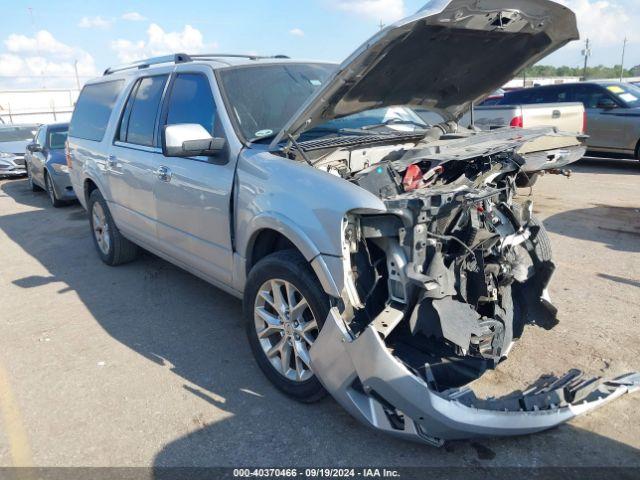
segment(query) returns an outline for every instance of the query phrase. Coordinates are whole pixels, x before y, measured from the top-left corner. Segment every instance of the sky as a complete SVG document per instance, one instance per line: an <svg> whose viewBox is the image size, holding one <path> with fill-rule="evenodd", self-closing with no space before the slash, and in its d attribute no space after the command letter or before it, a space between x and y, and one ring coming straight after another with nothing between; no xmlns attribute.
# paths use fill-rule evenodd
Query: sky
<svg viewBox="0 0 640 480"><path fill-rule="evenodd" d="M0 0L0 88L75 88L75 64L81 81L98 75L109 66L142 58L174 52L201 53L285 54L295 58L334 61L341 61L379 29L380 24L389 24L418 10L426 0L183 0L179 2L162 0ZM624 37L628 39L625 60L626 67L640 64L640 0L557 0L573 9L577 14L581 40L570 44L540 62L544 64L578 66L584 61L581 53L585 38L589 38L592 46L589 64L619 65Z"/></svg>

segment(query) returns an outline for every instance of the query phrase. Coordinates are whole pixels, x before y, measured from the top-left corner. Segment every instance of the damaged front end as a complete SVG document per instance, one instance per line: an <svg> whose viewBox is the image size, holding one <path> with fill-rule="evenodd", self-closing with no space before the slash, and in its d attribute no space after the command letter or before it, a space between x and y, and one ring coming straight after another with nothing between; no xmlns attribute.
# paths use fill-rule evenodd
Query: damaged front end
<svg viewBox="0 0 640 480"><path fill-rule="evenodd" d="M583 378L579 371L572 371L560 378L547 377L526 391L488 400L478 399L467 385L504 360L528 323L550 330L558 321L546 290L554 270L549 239L541 223L532 214L531 201L515 202L515 178L526 162L517 150L503 147L473 157L452 159L451 151L443 157L442 150L414 149L387 158L353 175L349 180L383 199L387 214L346 216L343 227L343 255L346 271L344 305L332 309L310 353L313 370L328 391L353 415L370 425L396 435L437 445L446 440L483 436L527 434L551 428L640 386L640 375L630 375L606 382Z"/></svg>

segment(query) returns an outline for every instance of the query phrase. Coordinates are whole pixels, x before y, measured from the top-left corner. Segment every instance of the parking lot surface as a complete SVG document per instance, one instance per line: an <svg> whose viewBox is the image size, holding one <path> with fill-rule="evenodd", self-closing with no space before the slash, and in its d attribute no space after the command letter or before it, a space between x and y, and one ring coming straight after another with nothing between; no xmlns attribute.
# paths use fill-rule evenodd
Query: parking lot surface
<svg viewBox="0 0 640 480"><path fill-rule="evenodd" d="M356 422L329 397L313 405L301 405L277 392L258 370L245 337L239 301L166 262L147 253L134 263L114 268L101 263L92 244L86 214L78 204L53 210L45 194L28 192L26 180L2 180L0 188L0 465L71 466L355 466L640 466L640 395L627 396L557 429L529 437L453 442L440 449L403 442L372 431ZM549 175L541 179L534 189L535 210L550 232L558 269L551 285L551 297L560 310L560 324L551 331L529 326L507 361L478 381L478 391L492 396L524 388L544 373L560 374L574 366L594 375L613 377L640 368L640 165L635 161L589 159L576 164L572 179Z"/></svg>

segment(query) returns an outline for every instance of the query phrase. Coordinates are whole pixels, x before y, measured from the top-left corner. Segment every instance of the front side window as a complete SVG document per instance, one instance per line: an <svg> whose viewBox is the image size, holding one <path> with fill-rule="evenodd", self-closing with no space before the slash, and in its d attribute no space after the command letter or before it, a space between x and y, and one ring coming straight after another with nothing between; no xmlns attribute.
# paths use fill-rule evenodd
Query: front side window
<svg viewBox="0 0 640 480"><path fill-rule="evenodd" d="M95 141L102 141L113 109L116 101L124 85L124 80L118 80L87 85L83 89L76 104L69 129L69 136Z"/></svg>
<svg viewBox="0 0 640 480"><path fill-rule="evenodd" d="M615 97L618 101L620 103L630 108L635 108L640 107L640 88L632 84L620 83L606 86L607 91Z"/></svg>
<svg viewBox="0 0 640 480"><path fill-rule="evenodd" d="M118 138L121 141L138 145L147 146L156 146L156 120L159 110L165 85L169 75L159 75L159 76L140 78L132 90L126 104L120 127Z"/></svg>
<svg viewBox="0 0 640 480"><path fill-rule="evenodd" d="M48 134L48 140L47 144L48 148L55 150L63 149L65 148L65 144L67 137L68 129L65 125L65 127L54 127L49 129Z"/></svg>
<svg viewBox="0 0 640 480"><path fill-rule="evenodd" d="M584 84L582 85L575 85L572 90L572 101L582 103L586 109L595 109L603 98L611 98L607 91L595 85Z"/></svg>
<svg viewBox="0 0 640 480"><path fill-rule="evenodd" d="M36 137L35 138L35 143L36 143L42 147L46 147L46 128L47 127L43 126L38 130Z"/></svg>
<svg viewBox="0 0 640 480"><path fill-rule="evenodd" d="M204 74L190 73L182 73L177 75L170 92L168 100L166 125L179 124L201 124L212 136L214 132L216 113L216 108L208 78Z"/></svg>

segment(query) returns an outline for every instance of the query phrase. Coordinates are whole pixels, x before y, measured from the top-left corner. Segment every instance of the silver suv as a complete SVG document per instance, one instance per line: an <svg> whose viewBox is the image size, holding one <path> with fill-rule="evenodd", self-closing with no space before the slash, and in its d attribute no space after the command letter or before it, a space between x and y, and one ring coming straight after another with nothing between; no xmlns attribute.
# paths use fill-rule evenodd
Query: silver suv
<svg viewBox="0 0 640 480"><path fill-rule="evenodd" d="M89 217L98 254L109 266L131 261L142 247L243 299L247 335L259 367L277 388L302 401L314 401L328 392L360 421L400 437L440 446L445 439L530 433L552 427L637 387L637 374L604 383L583 380L578 371L507 398L480 400L465 386L504 360L528 322L549 329L557 322L546 289L554 269L548 235L533 215L531 202L516 203L515 177L546 169L558 169L583 155L582 139L547 128L480 131L459 128L456 121L474 101L482 99L521 69L578 36L572 11L546 0L518 0L514 9L507 0L453 0L433 2L414 15L379 32L340 65L258 57L178 54L106 70L103 77L87 83L79 98L69 130L68 159L73 186ZM431 125L422 120L425 110L438 119Z"/></svg>

